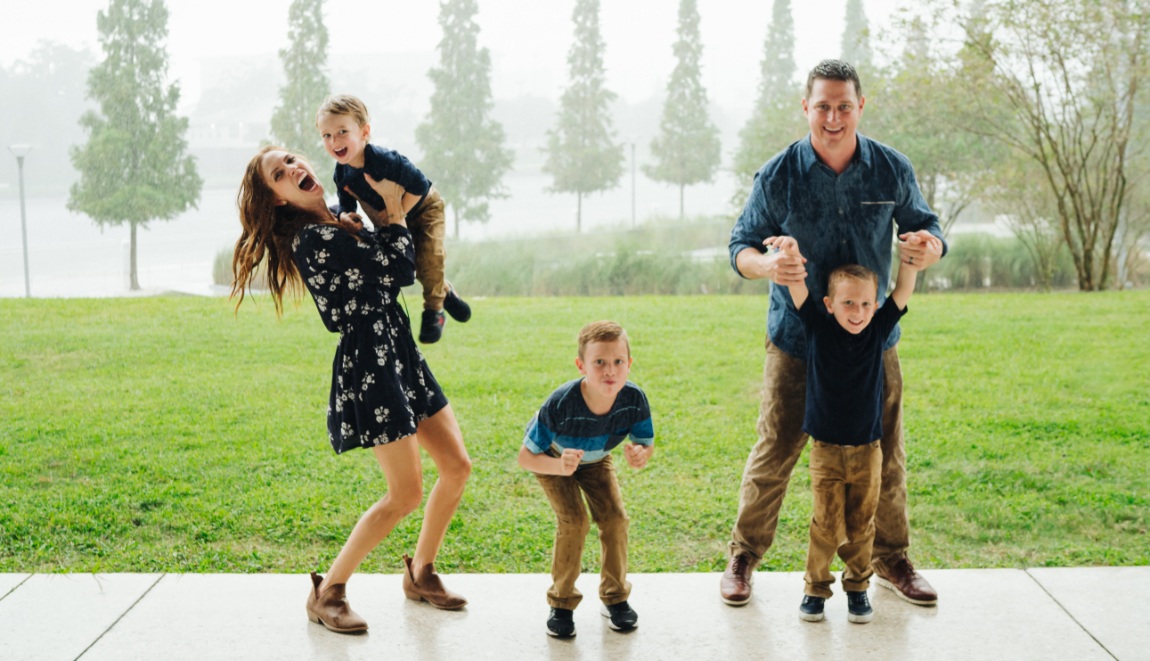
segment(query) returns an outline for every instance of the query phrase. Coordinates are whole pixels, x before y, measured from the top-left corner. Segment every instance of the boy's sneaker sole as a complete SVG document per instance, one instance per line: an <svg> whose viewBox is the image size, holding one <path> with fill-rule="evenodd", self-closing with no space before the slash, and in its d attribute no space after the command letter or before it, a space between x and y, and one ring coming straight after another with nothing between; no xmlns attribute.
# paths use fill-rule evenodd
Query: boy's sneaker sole
<svg viewBox="0 0 1150 661"><path fill-rule="evenodd" d="M855 614L848 613L848 621L854 623L862 624L869 623L873 618L873 611L872 613L862 614L857 615Z"/></svg>
<svg viewBox="0 0 1150 661"><path fill-rule="evenodd" d="M825 613L818 613L810 614L800 611L799 615L802 620L809 622L817 622L825 620Z"/></svg>
<svg viewBox="0 0 1150 661"><path fill-rule="evenodd" d="M608 625L613 631L630 631L637 628L637 614L636 616L636 620L632 623L621 625L616 624L611 613L606 605L602 604L600 613L607 619Z"/></svg>

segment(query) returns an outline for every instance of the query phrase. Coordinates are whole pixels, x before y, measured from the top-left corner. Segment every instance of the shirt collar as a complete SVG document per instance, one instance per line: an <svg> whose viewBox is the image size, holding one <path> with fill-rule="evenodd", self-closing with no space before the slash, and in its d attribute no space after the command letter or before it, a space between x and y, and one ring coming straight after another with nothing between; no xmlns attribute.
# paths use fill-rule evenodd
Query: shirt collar
<svg viewBox="0 0 1150 661"><path fill-rule="evenodd" d="M869 170L873 161L873 150L872 141L860 133L857 133L857 148L851 163L860 163ZM804 172L809 172L819 160L811 142L810 134L800 142L800 163Z"/></svg>

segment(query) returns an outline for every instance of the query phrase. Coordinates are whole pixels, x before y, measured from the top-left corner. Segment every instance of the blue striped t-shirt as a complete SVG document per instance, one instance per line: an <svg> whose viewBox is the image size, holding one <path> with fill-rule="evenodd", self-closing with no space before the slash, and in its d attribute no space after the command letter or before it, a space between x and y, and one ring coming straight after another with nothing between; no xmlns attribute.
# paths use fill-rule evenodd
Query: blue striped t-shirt
<svg viewBox="0 0 1150 661"><path fill-rule="evenodd" d="M611 409L606 415L595 415L587 406L580 389L581 378L564 384L552 393L527 426L524 444L533 454L561 455L564 449L577 449L585 451L581 463L591 463L601 460L629 436L635 443L648 446L653 445L654 434L649 405L645 393L629 380L617 396Z"/></svg>

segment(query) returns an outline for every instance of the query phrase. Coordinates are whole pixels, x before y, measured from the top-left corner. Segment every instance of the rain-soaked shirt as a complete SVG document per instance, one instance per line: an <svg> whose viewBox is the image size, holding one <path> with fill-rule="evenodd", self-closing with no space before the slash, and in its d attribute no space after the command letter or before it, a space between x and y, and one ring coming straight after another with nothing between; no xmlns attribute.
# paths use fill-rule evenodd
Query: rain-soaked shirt
<svg viewBox="0 0 1150 661"><path fill-rule="evenodd" d="M892 245L897 227L897 234L925 230L942 240L938 217L928 206L919 189L909 160L896 150L858 134L858 148L848 168L839 175L819 160L808 137L796 142L767 162L756 174L748 201L731 233L729 248L731 265L737 272L736 255L747 247L764 252L763 240L772 236L792 236L797 240L800 252L805 257L810 300L822 303L829 273L840 265L851 263L863 265L878 274L880 283L879 304L885 300L892 264ZM791 298L785 288L772 283L767 320L769 340L786 353L802 360L806 355L806 339ZM901 334L896 324L884 342L884 349L895 346Z"/></svg>

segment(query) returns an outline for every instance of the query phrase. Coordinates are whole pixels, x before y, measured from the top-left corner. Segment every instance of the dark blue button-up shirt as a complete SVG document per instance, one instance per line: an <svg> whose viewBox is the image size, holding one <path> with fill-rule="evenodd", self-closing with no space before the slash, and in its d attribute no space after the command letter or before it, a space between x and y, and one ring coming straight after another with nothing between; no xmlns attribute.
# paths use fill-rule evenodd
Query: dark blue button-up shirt
<svg viewBox="0 0 1150 661"><path fill-rule="evenodd" d="M402 186L407 193L425 197L432 183L407 158L398 152L367 143L364 154L365 163L362 169L354 168L349 165L337 164L333 176L339 201L338 212L354 213L357 209L357 196L385 216L386 210L383 200L367 182L364 176L365 171L378 181L386 179L394 181ZM409 213L417 211L420 205L418 204ZM350 187L354 195L343 188Z"/></svg>
<svg viewBox="0 0 1150 661"><path fill-rule="evenodd" d="M882 284L890 281L895 227L898 234L925 229L942 240L942 234L937 215L929 209L918 187L910 161L896 150L858 134L858 148L848 168L839 175L819 160L807 136L774 157L756 174L748 201L731 234L729 246L731 265L737 272L736 255L748 246L764 252L762 241L769 236L794 236L807 263L806 282L812 301L822 305L829 272L846 263L858 263L876 272ZM801 359L806 357L806 338L789 293L772 282L767 322L770 341L788 354ZM896 345L901 331L896 325L884 343L884 349ZM880 288L879 304L886 299L885 286Z"/></svg>

